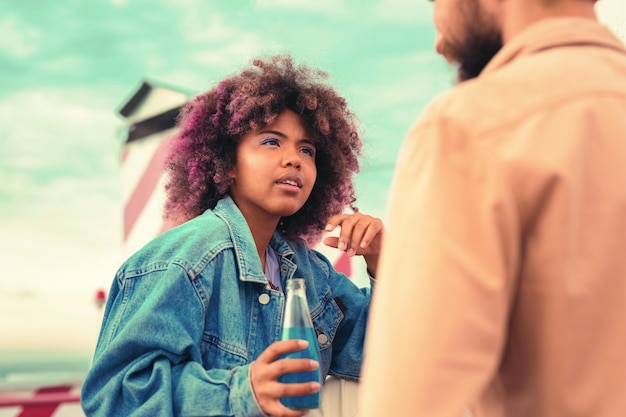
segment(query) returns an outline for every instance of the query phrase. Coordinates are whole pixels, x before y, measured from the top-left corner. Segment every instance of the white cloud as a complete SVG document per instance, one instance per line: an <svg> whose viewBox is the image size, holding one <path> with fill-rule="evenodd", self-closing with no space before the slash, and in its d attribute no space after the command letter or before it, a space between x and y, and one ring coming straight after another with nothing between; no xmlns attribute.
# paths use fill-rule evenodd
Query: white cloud
<svg viewBox="0 0 626 417"><path fill-rule="evenodd" d="M211 87L221 79L248 65L252 57L274 53L280 46L272 43L262 37L258 31L237 25L237 22L228 19L217 11L203 10L203 14L185 7L186 11L180 22L182 41L186 46L188 62L192 64L177 68L165 76L172 82L201 90Z"/></svg>
<svg viewBox="0 0 626 417"><path fill-rule="evenodd" d="M0 332L3 336L0 348L44 345L58 348L91 350L98 324L93 299L96 289L109 286L115 270L121 261L121 213L119 168L117 160L120 144L114 139L114 131L118 124L106 99L87 89L67 89L48 88L13 93L0 102L0 174L3 178L0 182L0 316L12 318L1 322Z"/></svg>
<svg viewBox="0 0 626 417"><path fill-rule="evenodd" d="M110 160L111 155L105 152L111 152L117 123L107 100L96 95L89 89L50 88L19 91L9 95L0 102L0 128L3 132L2 153L0 157L0 170L11 168L12 170L50 168L58 168L61 172L74 166L84 167L86 176L95 163L102 164Z"/></svg>
<svg viewBox="0 0 626 417"><path fill-rule="evenodd" d="M314 1L308 0L255 0L254 3L256 8L260 9L297 10L318 12L326 14L335 15L344 14L348 12L347 8L343 2L338 0L318 0Z"/></svg>
<svg viewBox="0 0 626 417"><path fill-rule="evenodd" d="M40 48L40 41L42 37L40 31L29 25L23 20L14 15L9 14L5 14L0 21L0 32L3 36L0 36L0 49L5 51L14 58L21 59L27 58L37 52Z"/></svg>
<svg viewBox="0 0 626 417"><path fill-rule="evenodd" d="M425 1L403 0L379 0L374 7L374 15L381 20L407 22L418 22L422 23L431 21L432 11L432 4Z"/></svg>
<svg viewBox="0 0 626 417"><path fill-rule="evenodd" d="M118 159L120 144L114 137L115 128L122 122L116 121L109 106L104 99L87 90L47 88L13 93L0 103L0 125L3 133L0 145L0 173L3 179L0 183L0 195L10 196L0 202L1 221L22 222L27 226L37 224L42 231L49 229L61 234L66 232L77 236L100 233L103 222L96 220L103 208L111 209L119 204L119 164Z"/></svg>
<svg viewBox="0 0 626 417"><path fill-rule="evenodd" d="M32 222L20 223L0 222L0 249L2 260L0 267L0 315L8 319L0 321L0 349L44 346L55 349L72 349L88 351L92 350L98 328L98 310L94 303L95 292L101 288L107 290L113 277L116 265L120 262L118 251L112 249L117 241L104 233L97 242L92 239L85 242L79 232L50 232L39 228L51 219L32 218Z"/></svg>
<svg viewBox="0 0 626 417"><path fill-rule="evenodd" d="M236 21L229 19L215 10L210 11L206 10L201 14L191 10L187 10L180 20L180 26L182 35L187 46L193 46L195 50L199 46L203 47L207 50L213 50L215 56L220 52L213 49L215 46L242 45L250 45L253 49L263 45L264 41L254 29L238 26Z"/></svg>
<svg viewBox="0 0 626 417"><path fill-rule="evenodd" d="M94 298L97 289L108 290L116 269L121 262L121 207L117 200L105 195L98 197L97 193L101 186L88 182L82 184L77 180L54 183L48 190L40 190L40 199L29 205L23 205L21 215L8 219L3 216L0 225L0 316L12 319L0 321L0 349L42 346L49 348L91 351L99 325Z"/></svg>

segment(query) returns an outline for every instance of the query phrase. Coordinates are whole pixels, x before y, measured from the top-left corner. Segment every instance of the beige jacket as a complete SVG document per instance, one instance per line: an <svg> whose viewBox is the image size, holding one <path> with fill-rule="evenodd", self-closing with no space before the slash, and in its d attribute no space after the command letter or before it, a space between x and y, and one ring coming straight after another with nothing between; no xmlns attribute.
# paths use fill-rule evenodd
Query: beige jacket
<svg viewBox="0 0 626 417"><path fill-rule="evenodd" d="M475 416L512 417L626 417L626 49L605 27L590 19L562 18L539 21L507 44L477 79L460 84L434 102L413 127L399 156L388 214L388 227L370 319L360 399L360 417L458 417L469 403Z"/></svg>

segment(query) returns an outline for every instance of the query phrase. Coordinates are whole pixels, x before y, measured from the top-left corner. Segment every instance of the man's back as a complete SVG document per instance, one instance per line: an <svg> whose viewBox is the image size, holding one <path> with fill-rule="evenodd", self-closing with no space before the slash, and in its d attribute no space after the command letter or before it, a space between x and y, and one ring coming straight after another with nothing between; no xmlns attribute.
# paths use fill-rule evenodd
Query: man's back
<svg viewBox="0 0 626 417"><path fill-rule="evenodd" d="M376 359L366 363L364 402L366 414L452 416L470 401L475 416L513 417L626 416L626 233L626 51L616 38L592 20L564 18L540 21L508 43L477 79L464 83L430 107L410 134L398 162L389 214L389 231L380 270L383 278L407 277L402 286L379 284L371 317L372 334L368 336L368 354ZM405 332L388 325L384 317L412 317ZM375 377L378 399L369 391L368 376ZM401 340L390 348L389 340Z"/></svg>
<svg viewBox="0 0 626 417"><path fill-rule="evenodd" d="M576 19L562 19L536 24L506 49L510 51L524 40L524 54L508 66L498 67L507 56L500 55L486 70L484 75L472 86L474 97L500 107L492 124L474 100L472 113L478 141L495 159L518 207L518 268L512 282L507 342L503 345L496 377L477 406L476 415L548 417L578 415L609 416L626 415L626 253L626 51L616 42L611 42L595 22ZM567 36L572 26L579 28L572 36Z"/></svg>

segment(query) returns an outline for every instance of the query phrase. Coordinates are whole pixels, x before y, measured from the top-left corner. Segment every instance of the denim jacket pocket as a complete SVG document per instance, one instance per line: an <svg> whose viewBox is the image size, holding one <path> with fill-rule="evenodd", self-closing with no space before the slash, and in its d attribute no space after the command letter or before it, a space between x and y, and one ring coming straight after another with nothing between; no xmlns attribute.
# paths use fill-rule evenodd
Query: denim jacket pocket
<svg viewBox="0 0 626 417"><path fill-rule="evenodd" d="M320 351L326 350L331 346L338 328L344 316L342 310L331 296L330 290L324 298L321 304L311 312L312 320L315 330Z"/></svg>
<svg viewBox="0 0 626 417"><path fill-rule="evenodd" d="M248 364L247 352L243 346L238 346L234 344L223 341L217 336L204 334L202 339L203 347L203 351L202 355L203 359L203 366L207 369L231 369L238 366L242 366Z"/></svg>

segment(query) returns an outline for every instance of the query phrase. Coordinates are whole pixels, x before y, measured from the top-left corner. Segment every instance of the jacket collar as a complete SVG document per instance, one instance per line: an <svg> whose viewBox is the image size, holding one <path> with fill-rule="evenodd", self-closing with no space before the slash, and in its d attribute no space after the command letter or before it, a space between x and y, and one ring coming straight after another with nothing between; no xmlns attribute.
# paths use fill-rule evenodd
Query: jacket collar
<svg viewBox="0 0 626 417"><path fill-rule="evenodd" d="M235 257L239 272L239 279L242 281L255 282L262 284L266 284L267 280L261 265L260 259L256 256L257 252L255 244L247 222L239 209L230 196L226 196L218 201L213 211L227 225L233 246ZM293 257L294 252L279 232L275 231L271 240L270 245L279 258L285 257L289 259Z"/></svg>
<svg viewBox="0 0 626 417"><path fill-rule="evenodd" d="M543 19L531 25L504 45L485 68L481 75L494 72L521 56L535 53L548 49L566 46L580 46L584 45L597 46L613 49L626 53L626 49L619 39L607 28L595 20L586 18L564 17L560 18L549 18Z"/></svg>

